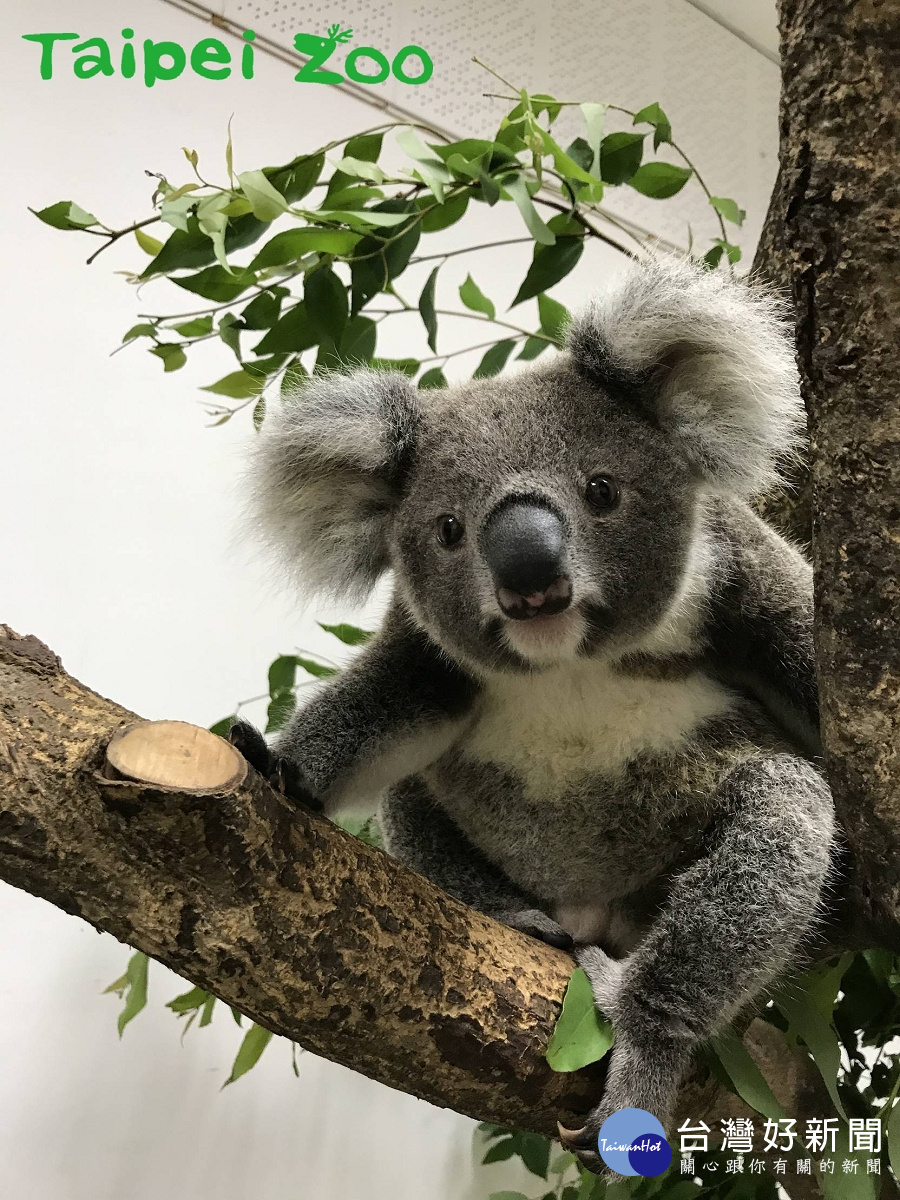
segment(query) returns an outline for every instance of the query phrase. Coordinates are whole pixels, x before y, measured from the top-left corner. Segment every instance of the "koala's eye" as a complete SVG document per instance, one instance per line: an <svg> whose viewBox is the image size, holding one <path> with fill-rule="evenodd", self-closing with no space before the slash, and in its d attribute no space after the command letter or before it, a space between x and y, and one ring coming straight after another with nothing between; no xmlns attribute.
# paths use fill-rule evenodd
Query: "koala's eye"
<svg viewBox="0 0 900 1200"><path fill-rule="evenodd" d="M618 503L620 496L620 491L615 481L604 475L596 475L589 480L586 487L586 498L591 507L598 511L613 509Z"/></svg>
<svg viewBox="0 0 900 1200"><path fill-rule="evenodd" d="M436 525L437 538L444 547L451 547L457 545L463 538L465 530L464 524L459 518L452 514L445 514L438 518Z"/></svg>

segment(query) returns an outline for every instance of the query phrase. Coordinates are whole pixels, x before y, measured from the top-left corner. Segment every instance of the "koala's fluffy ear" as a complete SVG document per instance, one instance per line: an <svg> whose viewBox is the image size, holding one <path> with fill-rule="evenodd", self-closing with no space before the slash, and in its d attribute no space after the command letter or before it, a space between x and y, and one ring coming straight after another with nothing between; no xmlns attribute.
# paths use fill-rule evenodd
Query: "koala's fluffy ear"
<svg viewBox="0 0 900 1200"><path fill-rule="evenodd" d="M393 514L414 447L418 407L416 388L401 374L362 369L346 374L335 373L315 378L267 417L260 432L250 472L255 512L265 537L272 544L304 592L322 592L338 598L363 599L389 565L389 538Z"/></svg>
<svg viewBox="0 0 900 1200"><path fill-rule="evenodd" d="M716 272L706 271L679 260L654 260L636 269L600 298L570 328L568 345L577 368L609 391L647 409L707 483L745 496L759 493L778 481L777 457L792 446L804 421L792 341L780 304L770 296Z"/></svg>

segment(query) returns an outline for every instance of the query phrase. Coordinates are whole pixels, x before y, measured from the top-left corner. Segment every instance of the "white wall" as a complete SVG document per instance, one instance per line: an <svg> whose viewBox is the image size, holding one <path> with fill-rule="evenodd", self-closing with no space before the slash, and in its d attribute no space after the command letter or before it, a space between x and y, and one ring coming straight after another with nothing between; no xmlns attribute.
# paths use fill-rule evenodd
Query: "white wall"
<svg viewBox="0 0 900 1200"><path fill-rule="evenodd" d="M209 349L172 376L140 347L109 355L139 311L184 311L202 305L166 283L149 285L138 295L113 271L140 267L146 259L131 240L84 267L94 239L50 230L25 212L65 197L93 210L108 224L123 225L146 214L151 187L143 169L189 178L179 147L187 143L217 177L230 113L239 169L286 160L299 150L374 123L372 111L334 88L296 87L287 67L260 57L256 80L213 83L189 77L148 90L138 80L74 80L63 48L54 80L39 80L37 47L18 40L19 33L69 29L115 42L126 21L139 35L193 43L205 32L195 19L151 0L34 1L7 13L0 62L8 98L2 138L4 396L0 488L4 557L0 586L0 620L45 639L76 677L147 717L178 717L206 725L265 688L265 668L276 654L302 647L337 657L337 645L313 626L313 618L355 614L299 611L235 542L237 472L251 431L247 413L220 429L209 429L198 388L230 370L222 348ZM151 967L151 1004L118 1041L114 1027L118 1001L99 992L123 970L126 948L40 901L0 885L0 1196L20 1200L326 1200L333 1196L374 1200L474 1200L506 1185L538 1193L538 1182L505 1166L473 1167L472 1122L386 1089L322 1060L303 1055L295 1080L286 1044L273 1044L252 1074L219 1093L241 1035L226 1012L179 1043L179 1024L162 1005L183 987L158 964ZM516 246L474 264L451 258L440 285L445 305L469 268L496 298L510 300L527 261ZM396 354L422 351L418 317L411 317L381 350ZM484 212L484 236L508 236L508 215ZM447 347L469 344L472 329L462 320L447 331ZM561 300L576 302L584 279L558 289ZM427 267L402 288L415 300ZM597 256L598 274L612 264Z"/></svg>

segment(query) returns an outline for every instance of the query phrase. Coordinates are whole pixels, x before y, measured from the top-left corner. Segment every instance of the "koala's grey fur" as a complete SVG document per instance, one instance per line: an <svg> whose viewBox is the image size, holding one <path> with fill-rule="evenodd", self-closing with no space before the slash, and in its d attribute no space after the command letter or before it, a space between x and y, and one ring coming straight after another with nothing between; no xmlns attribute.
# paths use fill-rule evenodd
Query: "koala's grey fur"
<svg viewBox="0 0 900 1200"><path fill-rule="evenodd" d="M597 1170L596 1135L606 1115L624 1106L644 1107L666 1122L690 1052L790 965L819 918L833 855L833 802L816 762L818 715L813 663L811 570L800 554L751 512L743 499L774 480L776 459L790 444L803 416L789 338L773 302L745 287L677 263L653 263L635 272L574 322L565 352L520 374L419 393L403 376L365 371L315 380L264 426L253 471L265 528L308 585L359 596L389 567L394 571L394 598L380 632L353 664L299 711L276 745L329 810L381 793L381 818L390 851L471 905L557 945L569 936L617 1035L604 1097L573 1144L586 1164ZM530 622L506 619L482 550L482 534L493 514L509 503L540 504L555 513L566 538L560 570L572 586L568 610ZM597 514L585 501L586 482L599 472L616 479L619 506ZM466 536L454 547L439 544L435 521L449 512L465 522Z"/></svg>

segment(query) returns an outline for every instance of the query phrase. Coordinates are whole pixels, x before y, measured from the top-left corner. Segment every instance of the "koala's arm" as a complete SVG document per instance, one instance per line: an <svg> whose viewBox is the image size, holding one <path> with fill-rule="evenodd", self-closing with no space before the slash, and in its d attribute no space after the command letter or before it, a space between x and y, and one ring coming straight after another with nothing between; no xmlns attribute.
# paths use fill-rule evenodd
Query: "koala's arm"
<svg viewBox="0 0 900 1200"><path fill-rule="evenodd" d="M298 710L273 747L274 754L295 768L304 785L329 814L362 799L376 799L381 791L434 761L451 745L463 723L477 689L472 679L446 657L412 621L396 603L385 619L382 630L348 668L325 685L309 704Z"/></svg>
<svg viewBox="0 0 900 1200"><path fill-rule="evenodd" d="M478 850L432 796L423 780L411 777L384 795L378 816L389 853L464 903L501 922L555 946L568 949L572 944L572 937L539 907L539 902L514 884L501 869Z"/></svg>
<svg viewBox="0 0 900 1200"><path fill-rule="evenodd" d="M723 677L753 694L789 735L810 755L820 755L819 712L813 639L813 570L802 554L740 500L716 500L709 514L719 573L711 597L711 617L708 633L714 663Z"/></svg>

